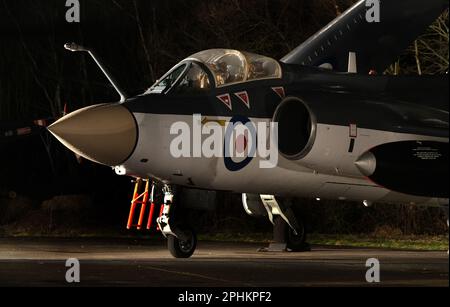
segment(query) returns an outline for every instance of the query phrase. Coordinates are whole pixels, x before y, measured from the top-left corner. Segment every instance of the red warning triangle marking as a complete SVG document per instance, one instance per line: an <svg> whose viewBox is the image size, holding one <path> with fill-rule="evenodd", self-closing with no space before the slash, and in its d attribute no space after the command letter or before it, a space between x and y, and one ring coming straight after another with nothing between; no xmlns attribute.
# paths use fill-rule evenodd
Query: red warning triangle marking
<svg viewBox="0 0 450 307"><path fill-rule="evenodd" d="M285 92L284 87L273 87L272 89L276 94L280 96L280 98L285 98L286 94L285 96Z"/></svg>
<svg viewBox="0 0 450 307"><path fill-rule="evenodd" d="M216 97L221 101L231 110L232 110L231 96L229 94L226 94L222 95Z"/></svg>
<svg viewBox="0 0 450 307"><path fill-rule="evenodd" d="M234 94L250 109L250 101L249 96L247 92L248 91L242 91L244 92L239 92Z"/></svg>

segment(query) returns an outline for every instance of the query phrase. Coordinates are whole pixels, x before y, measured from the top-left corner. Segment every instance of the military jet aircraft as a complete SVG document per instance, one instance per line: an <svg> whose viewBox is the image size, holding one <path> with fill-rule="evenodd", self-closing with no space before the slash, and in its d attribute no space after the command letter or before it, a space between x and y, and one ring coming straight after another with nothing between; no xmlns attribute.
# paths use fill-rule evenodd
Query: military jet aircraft
<svg viewBox="0 0 450 307"><path fill-rule="evenodd" d="M448 206L448 76L387 76L382 73L412 41L447 8L449 2L442 0L398 0L381 2L381 22L369 23L366 17L367 1L360 1L280 61L252 53L227 49L205 50L190 56L175 66L143 94L136 97L128 97L106 70L92 50L73 44L65 45L68 50L90 52L121 97L120 103L102 104L81 109L64 117L49 127L49 131L73 152L87 159L114 168L119 175L152 180L164 186L164 205L158 220L159 228L167 238L172 255L181 258L191 257L196 247L196 236L176 210L180 206L175 191L180 188L198 190L211 190L241 193L244 208L249 215L268 217L274 223L282 222L288 225L287 248L296 250L304 243L305 231L300 218L294 212L290 197L359 201L369 206L373 203L395 203L437 206Z"/></svg>

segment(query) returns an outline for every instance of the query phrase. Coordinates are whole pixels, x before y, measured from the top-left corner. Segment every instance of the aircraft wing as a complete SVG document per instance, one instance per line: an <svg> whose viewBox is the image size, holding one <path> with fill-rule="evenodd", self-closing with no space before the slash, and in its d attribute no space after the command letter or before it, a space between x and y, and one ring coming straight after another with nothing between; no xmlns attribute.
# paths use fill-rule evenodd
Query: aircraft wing
<svg viewBox="0 0 450 307"><path fill-rule="evenodd" d="M448 6L448 0L380 0L380 22L369 23L366 18L367 9L365 0L361 0L316 34L283 58L281 62L311 66L320 66L326 63L331 64L335 71L348 72L349 53L353 51L356 55L357 69L359 73L366 74L372 70L382 72L395 62L399 55L438 18Z"/></svg>

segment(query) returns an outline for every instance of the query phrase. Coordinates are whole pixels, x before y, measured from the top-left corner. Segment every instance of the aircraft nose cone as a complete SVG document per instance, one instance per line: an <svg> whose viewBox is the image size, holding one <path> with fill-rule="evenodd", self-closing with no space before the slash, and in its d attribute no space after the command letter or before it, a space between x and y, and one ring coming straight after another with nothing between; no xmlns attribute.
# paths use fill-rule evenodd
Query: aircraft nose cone
<svg viewBox="0 0 450 307"><path fill-rule="evenodd" d="M121 164L127 160L133 152L137 141L138 129L133 115L128 109L121 105L117 104L103 104L85 108L72 113L62 118L49 127L48 130L62 143L68 148L77 154L91 161L109 166L116 166Z"/></svg>

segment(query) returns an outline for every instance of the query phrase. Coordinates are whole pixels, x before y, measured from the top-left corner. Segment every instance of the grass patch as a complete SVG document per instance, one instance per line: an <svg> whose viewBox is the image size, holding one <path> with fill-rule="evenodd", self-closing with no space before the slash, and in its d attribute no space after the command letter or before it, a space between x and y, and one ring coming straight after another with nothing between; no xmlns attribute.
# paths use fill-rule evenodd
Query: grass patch
<svg viewBox="0 0 450 307"><path fill-rule="evenodd" d="M383 248L392 249L413 250L436 251L448 251L449 241L448 236L410 236L388 237L382 237L367 235L324 235L316 234L310 236L309 242L312 244L334 246L364 247L369 248Z"/></svg>
<svg viewBox="0 0 450 307"><path fill-rule="evenodd" d="M379 248L409 250L436 251L448 251L449 241L448 235L435 236L421 235L417 236L403 235L393 232L386 234L386 232L377 232L370 235L361 234L359 235L342 235L308 234L308 243L315 245L370 248ZM160 239L163 237L158 233L154 232L150 233L106 228L93 229L79 228L57 229L53 231L30 229L18 227L0 227L0 237L32 238L116 238L139 239ZM205 241L228 242L236 242L269 244L272 239L272 233L238 233L231 231L225 233L199 234L199 240Z"/></svg>
<svg viewBox="0 0 450 307"><path fill-rule="evenodd" d="M336 235L310 234L308 237L308 243L315 245L372 248L383 248L390 249L411 250L438 251L448 251L449 241L448 236L402 236L384 237L372 235ZM204 240L228 242L269 243L271 242L272 235L267 233L256 233L252 234L234 233L219 233L217 234L200 235L200 239Z"/></svg>

